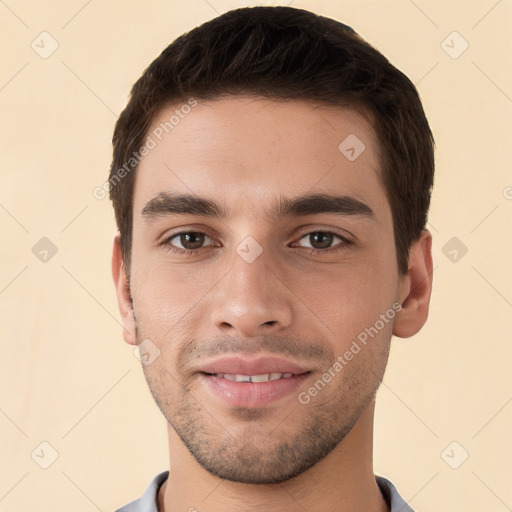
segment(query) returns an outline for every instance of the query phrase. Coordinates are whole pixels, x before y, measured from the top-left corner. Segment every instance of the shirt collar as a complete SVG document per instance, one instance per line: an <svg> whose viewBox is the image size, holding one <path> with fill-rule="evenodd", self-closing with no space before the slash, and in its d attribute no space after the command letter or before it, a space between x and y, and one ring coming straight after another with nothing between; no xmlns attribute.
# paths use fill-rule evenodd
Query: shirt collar
<svg viewBox="0 0 512 512"><path fill-rule="evenodd" d="M158 493L161 486L168 477L170 471L164 471L156 476L152 481L141 498L132 502L115 512L158 512ZM385 478L380 476L376 476L376 480L380 490L389 507L390 512L413 512L412 508L404 501L393 484Z"/></svg>

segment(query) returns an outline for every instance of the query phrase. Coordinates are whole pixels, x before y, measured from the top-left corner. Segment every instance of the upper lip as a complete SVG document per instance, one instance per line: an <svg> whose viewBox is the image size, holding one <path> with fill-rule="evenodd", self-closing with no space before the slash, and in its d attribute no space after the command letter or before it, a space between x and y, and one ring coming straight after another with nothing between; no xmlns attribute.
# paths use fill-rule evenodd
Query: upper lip
<svg viewBox="0 0 512 512"><path fill-rule="evenodd" d="M260 375L270 373L285 373L300 374L308 372L309 370L295 363L282 358L271 356L264 356L249 358L241 356L224 356L201 365L200 371L211 374L229 374L252 375Z"/></svg>

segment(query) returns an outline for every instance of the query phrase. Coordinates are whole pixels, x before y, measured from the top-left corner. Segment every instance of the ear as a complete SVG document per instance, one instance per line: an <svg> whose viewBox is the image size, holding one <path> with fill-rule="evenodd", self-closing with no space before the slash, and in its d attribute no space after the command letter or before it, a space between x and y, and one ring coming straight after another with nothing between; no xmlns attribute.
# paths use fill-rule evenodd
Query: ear
<svg viewBox="0 0 512 512"><path fill-rule="evenodd" d="M112 273L117 295L118 305L121 315L123 327L123 335L124 339L128 344L137 345L136 325L134 312L128 279L127 278L123 261L121 247L120 236L119 234L114 238L112 260Z"/></svg>
<svg viewBox="0 0 512 512"><path fill-rule="evenodd" d="M428 315L430 298L432 289L433 269L432 255L431 253L432 237L429 231L424 228L419 239L411 246L409 256L408 271L402 278L402 282L399 289L398 300L402 307L396 316L393 329L393 335L403 338L411 337L417 333L426 322Z"/></svg>

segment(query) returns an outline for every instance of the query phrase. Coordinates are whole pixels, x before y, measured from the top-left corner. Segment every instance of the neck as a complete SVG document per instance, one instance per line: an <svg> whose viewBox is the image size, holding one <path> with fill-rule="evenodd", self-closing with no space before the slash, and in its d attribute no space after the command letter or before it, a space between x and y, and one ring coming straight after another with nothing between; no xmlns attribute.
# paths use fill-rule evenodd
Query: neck
<svg viewBox="0 0 512 512"><path fill-rule="evenodd" d="M293 478L278 484L245 484L221 479L211 474L200 466L183 444L172 428L169 425L170 467L169 479L161 486L158 498L159 512L193 511L225 512L225 510L238 510L246 512L258 511L264 509L268 512L294 512L304 510L319 512L345 512L357 510L364 510L368 512L389 512L388 508L377 485L373 471L372 460L374 400L372 401L349 433L327 456L305 472Z"/></svg>

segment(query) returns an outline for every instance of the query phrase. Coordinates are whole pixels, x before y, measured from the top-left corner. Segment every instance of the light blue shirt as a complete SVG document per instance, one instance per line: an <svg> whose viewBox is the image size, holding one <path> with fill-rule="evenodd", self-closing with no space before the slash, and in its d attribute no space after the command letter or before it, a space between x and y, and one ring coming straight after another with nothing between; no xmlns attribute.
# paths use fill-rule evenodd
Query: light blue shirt
<svg viewBox="0 0 512 512"><path fill-rule="evenodd" d="M157 475L150 484L141 498L133 501L115 512L158 512L158 493L161 486L168 478L169 472L165 471ZM410 506L404 501L393 484L388 480L383 477L376 476L377 483L386 501L391 512L414 512Z"/></svg>

